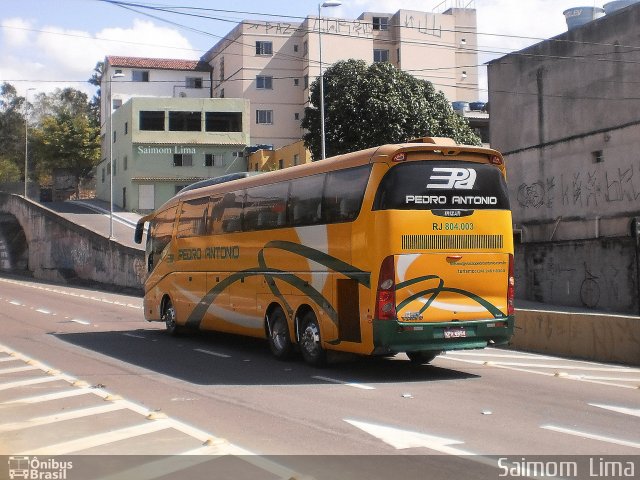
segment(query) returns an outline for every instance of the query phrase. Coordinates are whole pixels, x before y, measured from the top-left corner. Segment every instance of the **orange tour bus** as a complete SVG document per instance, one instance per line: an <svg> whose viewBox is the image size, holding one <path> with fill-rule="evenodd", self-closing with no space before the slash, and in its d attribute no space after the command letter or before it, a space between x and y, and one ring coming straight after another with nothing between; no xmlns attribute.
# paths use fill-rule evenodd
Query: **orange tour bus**
<svg viewBox="0 0 640 480"><path fill-rule="evenodd" d="M183 329L211 330L266 338L273 354L282 360L298 349L305 361L314 365L324 364L328 350L369 355L392 355L403 351L413 363L426 363L445 350L481 348L508 343L514 328L514 268L512 223L507 190L505 164L500 153L491 149L456 144L452 139L427 137L400 144L385 145L316 162L183 191L137 223L136 241L141 244L144 226L148 223L146 247L147 276L144 287L144 316L149 321L162 321L171 335Z"/></svg>

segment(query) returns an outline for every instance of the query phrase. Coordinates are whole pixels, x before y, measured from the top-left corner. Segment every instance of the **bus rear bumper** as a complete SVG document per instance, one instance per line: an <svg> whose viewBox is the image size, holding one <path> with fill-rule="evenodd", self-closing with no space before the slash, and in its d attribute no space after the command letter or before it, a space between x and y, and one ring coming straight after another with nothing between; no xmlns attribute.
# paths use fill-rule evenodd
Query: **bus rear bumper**
<svg viewBox="0 0 640 480"><path fill-rule="evenodd" d="M463 349L475 349L484 348L489 345L502 345L507 344L513 334L514 324L514 317L510 316L500 319L460 322L432 323L412 323L383 320L374 320L373 324L374 340L374 354L393 353L417 351L441 351Z"/></svg>

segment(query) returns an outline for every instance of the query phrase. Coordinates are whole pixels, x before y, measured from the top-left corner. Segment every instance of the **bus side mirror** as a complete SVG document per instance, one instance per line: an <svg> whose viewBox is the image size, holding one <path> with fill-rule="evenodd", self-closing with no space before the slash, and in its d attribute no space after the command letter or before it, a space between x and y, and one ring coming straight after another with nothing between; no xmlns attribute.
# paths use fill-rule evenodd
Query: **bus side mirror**
<svg viewBox="0 0 640 480"><path fill-rule="evenodd" d="M145 224L144 220L142 220L137 223L135 231L134 238L135 243L140 244L142 243L142 241L144 230L144 224Z"/></svg>

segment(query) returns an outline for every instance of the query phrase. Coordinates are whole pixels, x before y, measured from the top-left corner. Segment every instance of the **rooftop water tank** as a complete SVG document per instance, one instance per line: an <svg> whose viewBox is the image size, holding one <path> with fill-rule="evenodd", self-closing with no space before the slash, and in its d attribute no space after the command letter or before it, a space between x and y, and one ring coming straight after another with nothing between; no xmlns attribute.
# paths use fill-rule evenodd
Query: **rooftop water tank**
<svg viewBox="0 0 640 480"><path fill-rule="evenodd" d="M582 7L575 7L565 10L563 13L565 17L567 24L569 30L583 25L603 16L605 13L604 9L599 7L590 7L584 6Z"/></svg>
<svg viewBox="0 0 640 480"><path fill-rule="evenodd" d="M606 14L608 15L616 11L631 5L638 2L640 0L615 0L617 1L612 1L604 4L603 7Z"/></svg>

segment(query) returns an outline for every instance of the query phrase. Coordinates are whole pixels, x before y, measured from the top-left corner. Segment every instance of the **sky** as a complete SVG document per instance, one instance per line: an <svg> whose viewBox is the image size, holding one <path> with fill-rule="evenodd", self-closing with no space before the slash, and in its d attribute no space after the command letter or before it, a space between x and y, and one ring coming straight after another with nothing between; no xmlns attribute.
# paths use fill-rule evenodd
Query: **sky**
<svg viewBox="0 0 640 480"><path fill-rule="evenodd" d="M52 91L57 88L71 87L93 94L96 89L86 82L92 75L95 65L107 55L197 59L227 34L242 19L270 19L287 16L296 22L309 15L317 14L318 2L306 0L281 1L237 0L233 2L221 2L213 0L131 0L127 2L149 5L192 7L217 10L196 12L213 18L157 13L141 8L129 9L99 0L0 0L0 83L12 83L23 97L29 88L29 94ZM562 12L571 7L587 5L601 7L602 3L590 0L343 0L341 6L323 10L323 15L355 19L364 11L395 13L399 9L426 11L442 11L443 6L455 4L475 6L477 12L479 55L480 64L566 31L566 23ZM481 74L481 99L486 99L486 77Z"/></svg>

